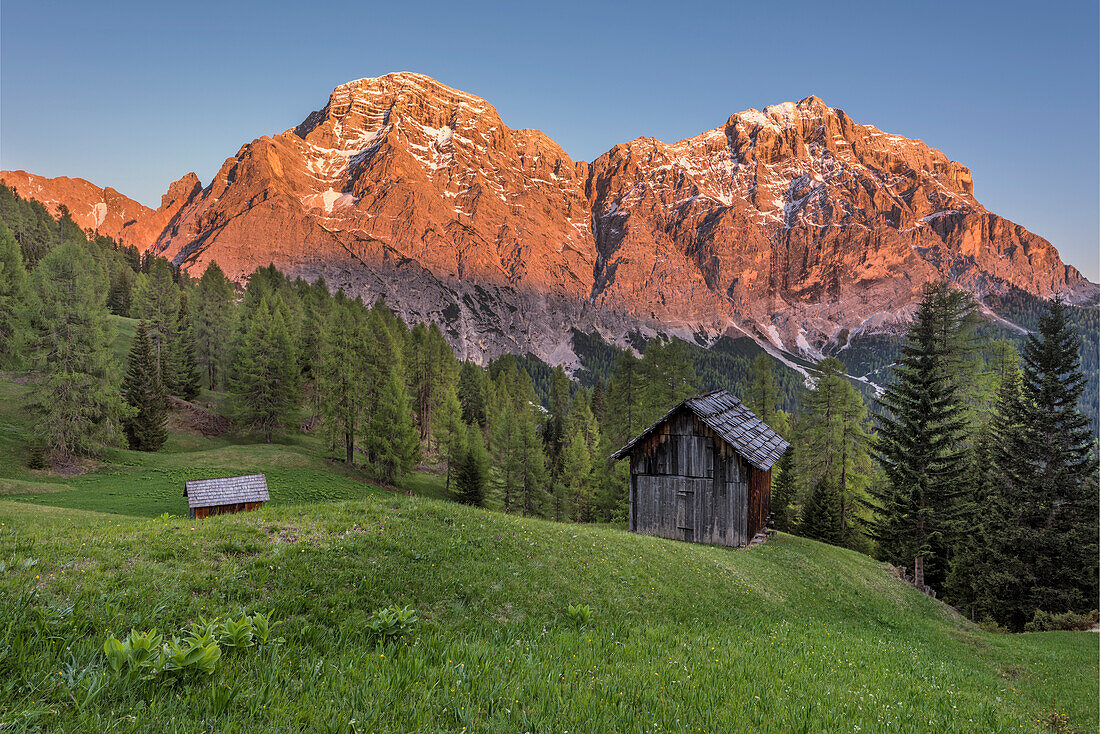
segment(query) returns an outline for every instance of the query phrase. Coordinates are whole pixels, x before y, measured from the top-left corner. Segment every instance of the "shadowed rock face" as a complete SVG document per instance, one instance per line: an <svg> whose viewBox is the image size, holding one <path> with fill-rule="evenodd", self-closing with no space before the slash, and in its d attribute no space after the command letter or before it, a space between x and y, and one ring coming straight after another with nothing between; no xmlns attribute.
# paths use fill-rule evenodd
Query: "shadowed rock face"
<svg viewBox="0 0 1100 734"><path fill-rule="evenodd" d="M554 363L574 364L569 329L596 331L619 343L629 330L711 336L744 331L789 349L813 354L840 334L885 329L908 319L923 281L944 277L979 295L1012 284L1043 297L1060 292L1077 301L1095 301L1100 290L1063 262L1049 242L985 210L974 197L970 170L924 144L857 124L816 97L732 115L723 126L673 144L645 137L617 146L592 163L573 162L557 144L538 131L508 129L490 103L420 75L404 73L346 83L333 91L326 106L294 129L249 143L227 161L205 190L189 175L172 186L158 211L146 210L131 226L157 251L199 274L213 260L236 279L271 261L287 272L373 299L381 295L407 319L438 321L461 354L478 360L504 352L532 352Z"/></svg>

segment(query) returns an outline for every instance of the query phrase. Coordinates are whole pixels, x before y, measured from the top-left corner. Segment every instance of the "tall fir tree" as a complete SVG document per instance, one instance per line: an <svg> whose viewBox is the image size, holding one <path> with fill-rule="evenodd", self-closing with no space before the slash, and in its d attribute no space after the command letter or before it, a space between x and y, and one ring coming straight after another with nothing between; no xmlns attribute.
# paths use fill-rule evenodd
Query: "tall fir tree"
<svg viewBox="0 0 1100 734"><path fill-rule="evenodd" d="M98 279L94 261L80 244L67 242L52 249L38 264L31 277L31 307L34 354L39 380L30 402L36 440L49 460L64 464L75 456L96 455L104 446L118 443L121 433L121 422L131 412L119 393L119 379L111 353L113 331L106 307L106 284Z"/></svg>
<svg viewBox="0 0 1100 734"><path fill-rule="evenodd" d="M1017 427L1027 451L1006 460L1012 482L1024 496L1017 524L1030 530L1029 564L1034 570L1036 583L1027 590L1029 607L1050 612L1087 611L1095 607L1098 590L1098 510L1096 441L1088 420L1079 410L1079 400L1087 381L1080 368L1082 339L1067 323L1064 303L1058 297L1048 302L1037 332L1028 336L1021 354L1022 381L1021 388L1022 419Z"/></svg>
<svg viewBox="0 0 1100 734"><path fill-rule="evenodd" d="M0 219L0 367L17 365L26 337L26 272L23 263L21 249L13 234L4 222Z"/></svg>
<svg viewBox="0 0 1100 734"><path fill-rule="evenodd" d="M570 407L570 390L569 379L560 365L554 368L551 374L549 402L549 411L546 422L545 433L545 438L551 464L556 468L559 464L561 452L567 437L566 432L566 423Z"/></svg>
<svg viewBox="0 0 1100 734"><path fill-rule="evenodd" d="M122 383L122 392L127 402L133 409L133 414L124 420L124 431L130 449L151 452L159 450L167 439L166 414L164 393L165 389L155 358L145 322L141 321L135 334L129 354L127 372Z"/></svg>
<svg viewBox="0 0 1100 734"><path fill-rule="evenodd" d="M802 519L799 527L800 533L809 538L836 545L841 545L843 541L843 533L841 513L841 500L836 476L831 474L822 474L812 488L803 508Z"/></svg>
<svg viewBox="0 0 1100 734"><path fill-rule="evenodd" d="M410 401L399 369L393 368L385 375L377 403L372 406L366 441L368 455L376 477L385 484L395 484L413 469L419 456L420 439L410 409Z"/></svg>
<svg viewBox="0 0 1100 734"><path fill-rule="evenodd" d="M187 401L192 401L199 395L202 378L197 359L197 351L188 294L186 290L180 293L178 314L174 337L169 349L170 357L168 368L165 374L165 387L169 393Z"/></svg>
<svg viewBox="0 0 1100 734"><path fill-rule="evenodd" d="M481 428L485 428L487 424L486 411L486 372L472 362L464 361L460 367L457 390L462 409L463 421L468 425L475 425Z"/></svg>
<svg viewBox="0 0 1100 734"><path fill-rule="evenodd" d="M874 450L888 480L871 492L875 508L873 535L883 556L896 565L922 567L925 583L941 589L948 570L952 546L964 531L959 522L967 500L964 479L968 471L970 415L963 401L959 376L960 338L974 309L973 301L942 283L926 283L916 318L907 335L899 363L894 367L892 379L879 399L880 410L876 416L879 436Z"/></svg>
<svg viewBox="0 0 1100 734"><path fill-rule="evenodd" d="M146 321L157 364L163 375L167 373L170 360L170 344L174 340L178 319L180 296L175 273L171 264L162 257L149 256L146 261L147 272L144 278L139 279L139 285L133 299L132 316Z"/></svg>
<svg viewBox="0 0 1100 734"><path fill-rule="evenodd" d="M226 384L230 362L229 346L234 332L235 306L235 294L233 286L216 262L211 262L199 280L196 290L195 333L198 363L203 372L206 386L212 390L222 389Z"/></svg>
<svg viewBox="0 0 1100 734"><path fill-rule="evenodd" d="M268 443L285 431L300 401L299 371L295 346L288 329L286 309L279 295L275 293L265 296L249 317L243 341L236 355L231 384L235 396L239 421L261 434Z"/></svg>
<svg viewBox="0 0 1100 734"><path fill-rule="evenodd" d="M466 442L460 463L455 474L456 497L459 502L474 506L485 506L486 494L489 478L489 458L481 432L476 426L470 426L466 433Z"/></svg>

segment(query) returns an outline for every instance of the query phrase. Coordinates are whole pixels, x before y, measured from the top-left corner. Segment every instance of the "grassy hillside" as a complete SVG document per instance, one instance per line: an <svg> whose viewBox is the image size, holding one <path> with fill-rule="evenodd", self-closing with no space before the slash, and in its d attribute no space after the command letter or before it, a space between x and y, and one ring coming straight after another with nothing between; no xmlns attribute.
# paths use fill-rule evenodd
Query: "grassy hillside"
<svg viewBox="0 0 1100 734"><path fill-rule="evenodd" d="M988 635L957 618L948 608L906 586L865 556L790 536L747 550L706 547L629 534L618 529L534 521L421 498L392 495L313 507L288 505L202 521L132 518L0 500L0 610L0 722L4 731L539 731L1007 732L1045 730L1036 722L1054 707L1084 731L1096 730L1097 636L1087 633ZM136 627L174 631L204 615L228 615L272 609L285 643L225 654L211 680L126 685L104 674L103 640ZM401 643L376 646L364 627L372 610L389 605L412 605L423 620ZM596 612L588 628L576 627L565 612L569 604L589 604Z"/></svg>

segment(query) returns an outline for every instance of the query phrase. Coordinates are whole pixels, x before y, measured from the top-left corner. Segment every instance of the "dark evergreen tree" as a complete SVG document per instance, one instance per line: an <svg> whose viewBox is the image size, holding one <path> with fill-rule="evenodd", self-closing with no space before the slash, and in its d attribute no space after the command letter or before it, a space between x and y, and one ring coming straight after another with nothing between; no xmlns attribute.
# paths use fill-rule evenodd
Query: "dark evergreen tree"
<svg viewBox="0 0 1100 734"><path fill-rule="evenodd" d="M360 303L346 300L340 293L329 312L324 328L318 356L319 365L315 372L320 414L325 428L333 443L342 447L347 466L353 465L357 443L370 388L369 377L371 358L369 347L371 338L366 327L366 316Z"/></svg>
<svg viewBox="0 0 1100 734"><path fill-rule="evenodd" d="M26 337L25 330L26 310L26 276L20 248L14 236L4 222L0 220L0 366L14 366L18 360Z"/></svg>
<svg viewBox="0 0 1100 734"><path fill-rule="evenodd" d="M876 514L873 529L880 553L893 564L914 568L921 563L927 585L943 588L953 544L964 530L960 525L969 457L968 446L969 414L961 398L958 364L961 351L959 343L975 304L966 296L941 283L926 284L915 322L910 328L891 380L879 400L877 456L888 481L872 491Z"/></svg>
<svg viewBox="0 0 1100 734"><path fill-rule="evenodd" d="M781 458L773 470L771 509L774 524L776 529L783 532L792 532L794 528L794 509L793 505L797 492L794 462L795 451L792 446Z"/></svg>
<svg viewBox="0 0 1100 734"><path fill-rule="evenodd" d="M170 345L170 362L165 380L167 392L184 400L192 401L199 395L201 384L201 375L197 360L197 351L187 291L183 291L180 296L178 315L173 341Z"/></svg>
<svg viewBox="0 0 1100 734"><path fill-rule="evenodd" d="M195 331L197 358L204 375L206 385L212 390L219 390L225 386L230 358L229 349L234 329L235 307L235 294L233 286L216 262L209 264L199 281L196 290Z"/></svg>
<svg viewBox="0 0 1100 734"><path fill-rule="evenodd" d="M463 421L468 425L475 425L483 429L487 426L486 409L486 376L484 371L472 362L467 361L462 363L459 373L457 390L462 409Z"/></svg>
<svg viewBox="0 0 1100 734"><path fill-rule="evenodd" d="M761 352L753 361L750 372L750 381L745 397L745 401L751 411L771 427L777 406L778 393L775 380L773 366L773 359L765 352Z"/></svg>
<svg viewBox="0 0 1100 734"><path fill-rule="evenodd" d="M799 530L805 537L840 546L842 540L841 509L840 496L834 475L823 475L814 486L809 495L803 508L802 517Z"/></svg>
<svg viewBox="0 0 1100 734"><path fill-rule="evenodd" d="M124 421L124 430L130 449L142 451L158 451L167 439L164 387L148 334L145 322L141 321L134 337L129 354L127 372L122 383L122 393L134 413Z"/></svg>
<svg viewBox="0 0 1100 734"><path fill-rule="evenodd" d="M121 432L121 421L131 412L119 393L119 380L110 349L113 331L106 307L106 283L99 281L94 261L81 245L69 242L52 249L38 264L31 277L31 298L32 336L39 381L29 405L35 421L34 432L39 445L48 459L63 464L75 456L95 455L105 446L117 443Z"/></svg>
<svg viewBox="0 0 1100 734"><path fill-rule="evenodd" d="M243 424L261 433L267 442L285 431L300 400L299 372L295 347L288 330L286 309L279 295L265 296L249 318L243 342L238 351L234 366L232 385L236 400L238 416Z"/></svg>
<svg viewBox="0 0 1100 734"><path fill-rule="evenodd" d="M570 390L569 379L560 365L555 367L551 375L549 402L549 408L544 435L552 466L558 467L563 446L566 439L566 422L570 407Z"/></svg>
<svg viewBox="0 0 1100 734"><path fill-rule="evenodd" d="M488 481L489 467L489 459L481 432L474 427L470 427L466 434L466 444L461 461L458 465L455 480L457 498L460 503L476 506L484 506Z"/></svg>

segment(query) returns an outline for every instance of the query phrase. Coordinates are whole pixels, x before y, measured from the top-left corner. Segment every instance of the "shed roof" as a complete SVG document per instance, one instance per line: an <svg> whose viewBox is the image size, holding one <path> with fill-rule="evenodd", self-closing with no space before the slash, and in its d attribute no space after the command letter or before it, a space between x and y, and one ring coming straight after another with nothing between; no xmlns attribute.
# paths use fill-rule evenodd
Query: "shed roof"
<svg viewBox="0 0 1100 734"><path fill-rule="evenodd" d="M230 504L269 501L269 496L265 475L257 474L223 478L215 478L189 481L185 482L184 496L188 498L189 508L216 506Z"/></svg>
<svg viewBox="0 0 1100 734"><path fill-rule="evenodd" d="M636 444L654 431L680 408L686 407L730 445L754 467L763 471L769 470L791 445L755 415L742 401L725 390L719 390L708 394L686 399L675 406L661 418L612 455L615 460L629 455Z"/></svg>

